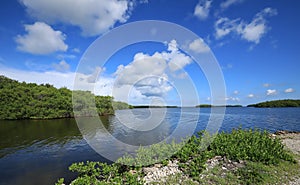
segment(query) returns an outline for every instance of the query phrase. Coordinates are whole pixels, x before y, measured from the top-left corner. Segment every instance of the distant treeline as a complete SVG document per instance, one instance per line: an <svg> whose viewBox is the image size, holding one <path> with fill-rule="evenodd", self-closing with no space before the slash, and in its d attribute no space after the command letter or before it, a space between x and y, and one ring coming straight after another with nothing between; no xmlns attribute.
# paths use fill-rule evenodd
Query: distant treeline
<svg viewBox="0 0 300 185"><path fill-rule="evenodd" d="M205 104L201 104L196 106L197 107L200 108L198 107L202 108L217 107L242 107L242 105L217 105Z"/></svg>
<svg viewBox="0 0 300 185"><path fill-rule="evenodd" d="M130 107L135 108L178 108L178 106L159 106L145 105L134 105Z"/></svg>
<svg viewBox="0 0 300 185"><path fill-rule="evenodd" d="M247 107L256 107L260 108L267 107L273 108L271 107L300 107L300 100L286 99L284 100L276 100L263 102L255 104L248 105Z"/></svg>
<svg viewBox="0 0 300 185"><path fill-rule="evenodd" d="M94 96L90 91L74 91L73 95L75 101L72 103L72 91L66 88L60 88L58 89L49 84L38 85L34 83L19 82L0 75L0 119L43 119L66 118L74 117L74 109L76 116L89 116L96 112L99 115L113 114L115 109L124 109L129 108L129 105L123 102L114 102L113 97L107 96Z"/></svg>
<svg viewBox="0 0 300 185"><path fill-rule="evenodd" d="M267 108L284 107L300 107L300 100L288 99L284 99L286 100L277 100L269 101L253 104L247 105L247 107ZM205 104L201 104L196 106L197 107L203 108L218 107L244 107L241 105L217 105Z"/></svg>

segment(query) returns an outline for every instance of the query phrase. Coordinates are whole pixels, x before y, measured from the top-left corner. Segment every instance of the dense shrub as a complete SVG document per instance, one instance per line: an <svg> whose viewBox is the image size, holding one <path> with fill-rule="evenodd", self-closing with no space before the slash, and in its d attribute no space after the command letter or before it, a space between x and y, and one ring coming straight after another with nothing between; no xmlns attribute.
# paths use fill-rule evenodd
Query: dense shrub
<svg viewBox="0 0 300 185"><path fill-rule="evenodd" d="M233 131L230 133L225 133L223 132L217 135L213 141L210 146L210 150L216 155L226 156L233 160L247 160L257 162L261 162L265 164L277 164L281 160L294 161L291 155L284 150L284 146L277 137L276 139L271 138L267 131L262 132L258 130L246 130L238 129Z"/></svg>

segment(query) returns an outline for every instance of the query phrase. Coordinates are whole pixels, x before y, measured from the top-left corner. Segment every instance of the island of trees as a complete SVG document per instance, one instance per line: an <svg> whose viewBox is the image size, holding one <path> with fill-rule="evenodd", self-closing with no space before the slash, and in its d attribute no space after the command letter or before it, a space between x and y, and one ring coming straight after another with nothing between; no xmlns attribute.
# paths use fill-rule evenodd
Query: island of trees
<svg viewBox="0 0 300 185"><path fill-rule="evenodd" d="M217 105L205 104L201 104L196 106L198 108L203 108L218 107L242 107L242 105Z"/></svg>
<svg viewBox="0 0 300 185"><path fill-rule="evenodd" d="M267 108L285 107L300 107L300 100L292 99L285 99L283 100L279 100L267 101L254 104L247 105L247 107ZM241 105L218 105L204 104L201 104L196 106L196 107L201 108L222 107L244 107Z"/></svg>
<svg viewBox="0 0 300 185"><path fill-rule="evenodd" d="M286 99L282 100L276 100L263 102L255 104L248 105L247 107L253 107L262 108L266 108L283 107L300 107L300 100Z"/></svg>
<svg viewBox="0 0 300 185"><path fill-rule="evenodd" d="M130 107L135 108L180 108L177 106L164 106L150 105L134 105Z"/></svg>
<svg viewBox="0 0 300 185"><path fill-rule="evenodd" d="M34 83L19 82L8 78L4 76L0 76L0 119L43 119L66 118L74 117L74 111L81 115L88 116L94 111L100 115L113 114L115 109L125 109L131 107L126 103L113 101L113 97L109 96L95 96L89 91L72 91L66 88L60 88L58 89L49 84L38 85ZM74 102L72 104L72 93L76 97ZM96 104L96 109L94 108Z"/></svg>

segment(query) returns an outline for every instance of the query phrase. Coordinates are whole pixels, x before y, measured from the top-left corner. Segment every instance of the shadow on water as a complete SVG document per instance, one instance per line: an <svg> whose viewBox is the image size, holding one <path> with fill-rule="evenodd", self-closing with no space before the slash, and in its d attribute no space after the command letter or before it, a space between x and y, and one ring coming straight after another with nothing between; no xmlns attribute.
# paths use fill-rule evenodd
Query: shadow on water
<svg viewBox="0 0 300 185"><path fill-rule="evenodd" d="M74 119L56 119L54 120L32 120L0 121L0 185L20 184L24 185L41 184L54 184L59 177L65 177L67 181L71 181L76 175L68 171L68 168L72 163L77 162L90 160L105 161L110 162L93 151L82 137L80 132Z"/></svg>
<svg viewBox="0 0 300 185"><path fill-rule="evenodd" d="M66 144L68 141L76 139L82 139L81 135L77 127L74 119L59 119L55 120L26 120L8 121L0 120L0 159L6 155L14 152L21 149L32 145L36 145L36 147L41 147L45 145L53 145L57 144L62 145Z"/></svg>

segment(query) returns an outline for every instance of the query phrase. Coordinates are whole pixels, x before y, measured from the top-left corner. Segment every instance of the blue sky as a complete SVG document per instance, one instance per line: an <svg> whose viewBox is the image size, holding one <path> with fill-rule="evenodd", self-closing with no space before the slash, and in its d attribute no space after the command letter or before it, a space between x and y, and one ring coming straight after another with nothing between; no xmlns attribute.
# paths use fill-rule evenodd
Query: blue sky
<svg viewBox="0 0 300 185"><path fill-rule="evenodd" d="M64 87L73 88L76 70L82 56L91 44L99 37L113 29L131 22L147 20L159 20L172 22L184 27L195 33L201 38L198 43L194 45L196 49L208 49L214 55L223 72L227 94L222 97L229 104L240 104L245 105L267 100L291 98L300 98L300 80L299 76L300 62L300 22L299 1L291 1L277 0L271 1L251 0L190 0L186 1L176 0L172 1L162 0L93 0L89 1L79 0L5 0L1 2L0 13L0 74L21 81L52 84L57 87ZM104 66L95 67L89 75L83 73L81 77L89 79L96 75L94 93L104 95L112 95L118 100L126 101L133 104L163 103L173 105L194 105L198 103L211 103L212 97L209 83L201 69L185 51L175 38L164 43L145 42L133 44L120 50L109 59ZM192 90L191 83L196 87Z"/></svg>

